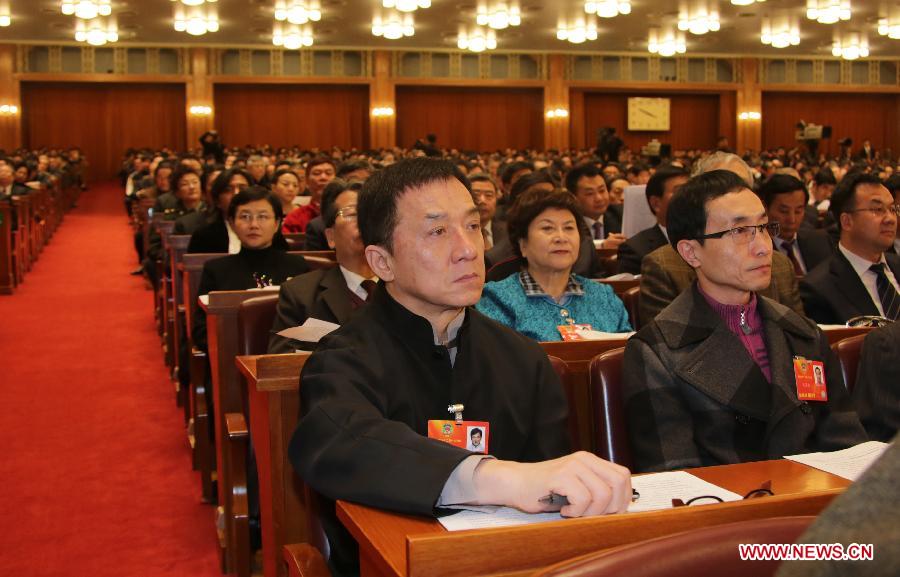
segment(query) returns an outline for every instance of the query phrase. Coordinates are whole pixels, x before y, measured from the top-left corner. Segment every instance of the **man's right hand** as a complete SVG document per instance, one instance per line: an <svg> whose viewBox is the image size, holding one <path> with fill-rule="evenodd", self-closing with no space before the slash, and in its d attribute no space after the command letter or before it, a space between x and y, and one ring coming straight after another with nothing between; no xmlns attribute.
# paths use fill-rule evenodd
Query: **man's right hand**
<svg viewBox="0 0 900 577"><path fill-rule="evenodd" d="M610 233L606 238L602 240L601 248L608 249L612 249L617 248L628 239L621 233Z"/></svg>
<svg viewBox="0 0 900 577"><path fill-rule="evenodd" d="M476 468L474 481L478 497L478 504L510 506L531 513L560 510L561 515L568 517L580 517L622 512L626 511L631 501L631 475L627 468L601 459L591 453L581 451L554 460L532 463L484 459ZM567 497L568 504L560 508L541 501L550 494Z"/></svg>

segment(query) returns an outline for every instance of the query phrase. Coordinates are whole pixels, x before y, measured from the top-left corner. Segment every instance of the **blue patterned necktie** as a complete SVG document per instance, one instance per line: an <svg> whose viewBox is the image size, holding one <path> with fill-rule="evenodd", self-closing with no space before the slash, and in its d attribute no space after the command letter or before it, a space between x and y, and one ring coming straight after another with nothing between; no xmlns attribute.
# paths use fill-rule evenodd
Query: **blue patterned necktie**
<svg viewBox="0 0 900 577"><path fill-rule="evenodd" d="M875 263L870 268L877 276L876 286L879 298L881 302L885 317L896 321L900 315L900 297L892 284L887 277L884 268L884 263Z"/></svg>

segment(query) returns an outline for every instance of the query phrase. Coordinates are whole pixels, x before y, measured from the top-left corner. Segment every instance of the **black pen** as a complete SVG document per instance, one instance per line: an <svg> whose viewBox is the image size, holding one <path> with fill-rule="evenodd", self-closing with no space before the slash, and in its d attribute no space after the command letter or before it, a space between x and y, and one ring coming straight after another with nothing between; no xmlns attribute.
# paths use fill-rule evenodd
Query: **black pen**
<svg viewBox="0 0 900 577"><path fill-rule="evenodd" d="M551 493L539 499L539 503L546 505L560 505L561 507L569 505L569 501L565 495L561 495L551 492ZM631 501L636 502L640 497L640 493L636 490L632 488L632 496Z"/></svg>

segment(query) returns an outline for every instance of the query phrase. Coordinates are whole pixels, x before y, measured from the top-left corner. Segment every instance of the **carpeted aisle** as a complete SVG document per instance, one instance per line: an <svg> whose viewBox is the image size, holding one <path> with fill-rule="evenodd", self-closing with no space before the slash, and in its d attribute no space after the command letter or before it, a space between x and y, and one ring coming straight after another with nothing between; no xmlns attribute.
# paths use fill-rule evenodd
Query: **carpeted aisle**
<svg viewBox="0 0 900 577"><path fill-rule="evenodd" d="M0 297L0 437L3 447L0 466L0 574L25 577L66 576L114 577L190 576L218 576L212 506L200 503L199 477L192 471L181 411L175 406L173 389L167 378L152 313L152 296L140 277L129 276L136 260L117 184L98 185L82 195L78 207L70 212L15 295Z"/></svg>

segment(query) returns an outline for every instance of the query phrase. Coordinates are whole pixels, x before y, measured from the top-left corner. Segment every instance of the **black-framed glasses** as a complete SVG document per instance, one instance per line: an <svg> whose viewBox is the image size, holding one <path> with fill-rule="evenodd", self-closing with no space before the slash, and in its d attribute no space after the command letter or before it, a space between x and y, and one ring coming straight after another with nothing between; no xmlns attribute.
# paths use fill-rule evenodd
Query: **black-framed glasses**
<svg viewBox="0 0 900 577"><path fill-rule="evenodd" d="M871 207L865 208L860 208L844 211L849 213L864 212L871 212L876 215L877 218L884 218L889 211L896 216L900 216L900 204L891 204L893 205Z"/></svg>
<svg viewBox="0 0 900 577"><path fill-rule="evenodd" d="M846 322L846 326L851 327L868 327L875 328L887 326L895 321L888 318L880 316L865 315L851 318Z"/></svg>
<svg viewBox="0 0 900 577"><path fill-rule="evenodd" d="M766 232L771 237L777 236L780 231L780 224L776 222L772 222L764 224L739 226L726 230L695 237L695 240L717 239L730 236L733 242L739 245L748 244L754 240L758 232Z"/></svg>
<svg viewBox="0 0 900 577"><path fill-rule="evenodd" d="M672 499L672 507L678 507L697 505L702 505L718 503L724 503L723 499L714 495L706 495L704 496L698 496L685 501L681 499ZM741 498L745 500L775 495L771 488L772 482L769 480L762 483L759 487L748 492Z"/></svg>

